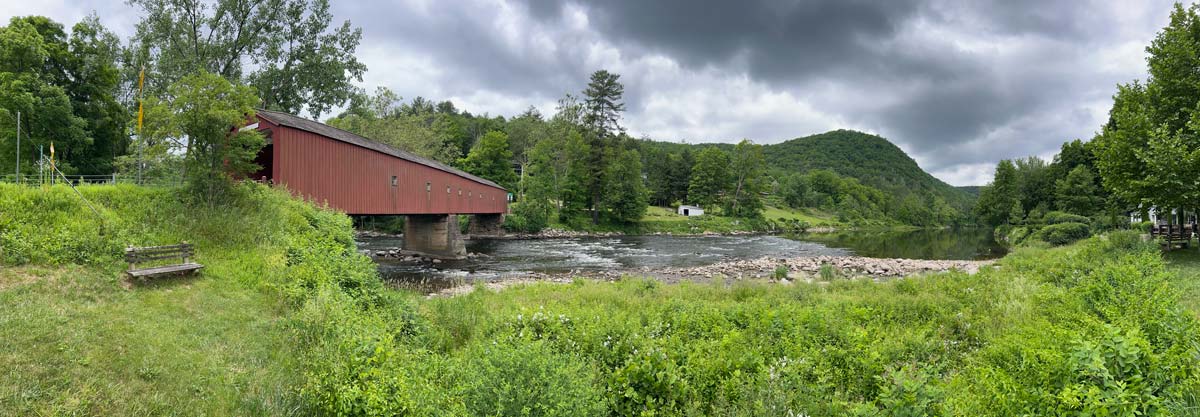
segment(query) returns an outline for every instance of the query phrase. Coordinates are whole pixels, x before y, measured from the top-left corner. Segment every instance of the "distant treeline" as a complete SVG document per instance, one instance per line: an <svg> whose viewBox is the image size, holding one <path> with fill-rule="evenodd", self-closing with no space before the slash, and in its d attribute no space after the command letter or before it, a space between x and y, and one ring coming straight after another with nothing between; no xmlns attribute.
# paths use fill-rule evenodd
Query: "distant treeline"
<svg viewBox="0 0 1200 417"><path fill-rule="evenodd" d="M1200 16L1196 5L1185 7L1176 3L1169 23L1146 48L1149 78L1119 85L1107 121L1091 141L1074 140L1063 144L1058 155L1050 162L1034 157L1002 161L996 166L994 181L982 189L975 211L982 221L998 226L1035 228L1069 219L1075 229L1085 226L1104 228L1121 227L1129 223L1128 213L1146 220L1148 210L1157 209L1163 221L1180 222L1188 219L1166 213L1194 212L1200 203L1200 133L1200 74L1194 70L1200 67Z"/></svg>
<svg viewBox="0 0 1200 417"><path fill-rule="evenodd" d="M257 169L253 159L265 142L256 132L227 133L257 107L319 117L340 106L346 109L325 121L330 124L493 180L512 191L516 200L509 227L532 232L554 223L570 227L601 224L626 225L640 221L648 205L700 204L712 215L758 219L767 205L818 210L835 215L841 223L941 225L970 223L970 196L929 176L898 148L879 137L841 130L765 147L748 141L719 145L680 145L629 136L622 125L624 88L617 74L599 69L578 94L565 94L552 116L531 108L513 117L469 113L449 101L409 98L381 86L371 94L355 86L367 69L354 55L362 32L348 22L334 25L327 0L299 0L246 9L233 0L221 0L206 8L159 0L133 0L142 17L129 40L120 39L93 14L68 30L46 17L15 17L0 32L0 166L14 167L21 154L20 173L37 173L37 151L55 144L57 167L67 174L119 174L185 178L200 197L211 198L230 179ZM15 149L18 111L22 130L20 150Z"/></svg>

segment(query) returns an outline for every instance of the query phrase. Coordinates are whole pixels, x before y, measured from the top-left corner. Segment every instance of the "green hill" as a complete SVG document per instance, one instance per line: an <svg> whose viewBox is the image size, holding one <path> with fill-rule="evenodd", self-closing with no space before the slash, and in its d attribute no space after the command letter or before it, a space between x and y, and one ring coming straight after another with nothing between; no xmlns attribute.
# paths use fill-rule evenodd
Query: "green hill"
<svg viewBox="0 0 1200 417"><path fill-rule="evenodd" d="M969 223L971 208L977 196L969 191L951 186L927 173L901 149L882 137L850 130L836 130L764 146L763 152L769 174L781 184L780 199L787 199L785 190L789 177L832 171L836 176L825 175L808 181L840 183L817 188L838 189L831 199L809 193L799 199L802 206L819 208L838 213L842 221L852 222L870 220L925 226ZM669 153L678 153L688 149L693 153L704 147L715 147L732 152L733 144L699 144L695 145L659 142L643 142L645 146ZM851 195L853 202L842 202L844 195ZM838 176L857 180L849 182L838 180Z"/></svg>
<svg viewBox="0 0 1200 417"><path fill-rule="evenodd" d="M882 137L850 130L837 130L795 139L764 147L765 158L772 169L787 172L806 172L818 169L828 169L844 176L856 178L862 183L892 194L922 193L931 192L941 197L956 208L968 211L973 199L970 194L939 180L923 170L901 149Z"/></svg>

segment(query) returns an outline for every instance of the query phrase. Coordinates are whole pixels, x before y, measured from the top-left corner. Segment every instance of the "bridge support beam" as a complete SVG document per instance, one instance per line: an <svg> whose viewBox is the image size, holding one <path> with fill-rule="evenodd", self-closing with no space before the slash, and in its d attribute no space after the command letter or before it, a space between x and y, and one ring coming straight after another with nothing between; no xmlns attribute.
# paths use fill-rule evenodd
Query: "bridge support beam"
<svg viewBox="0 0 1200 417"><path fill-rule="evenodd" d="M468 234L472 237L492 237L504 235L502 226L504 219L504 214L496 213L498 214L475 214L471 216L468 228Z"/></svg>
<svg viewBox="0 0 1200 417"><path fill-rule="evenodd" d="M457 215L448 215L432 214L430 215L408 215L405 222L404 249L441 258L460 258L466 255L465 244L461 235Z"/></svg>

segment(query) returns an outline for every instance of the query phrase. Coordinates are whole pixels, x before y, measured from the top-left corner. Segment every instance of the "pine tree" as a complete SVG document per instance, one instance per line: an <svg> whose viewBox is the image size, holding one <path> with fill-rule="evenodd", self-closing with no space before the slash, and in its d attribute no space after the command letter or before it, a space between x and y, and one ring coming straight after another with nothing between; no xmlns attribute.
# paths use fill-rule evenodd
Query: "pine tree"
<svg viewBox="0 0 1200 417"><path fill-rule="evenodd" d="M592 224L598 223L605 192L608 185L603 182L604 175L610 163L610 156L620 154L613 149L616 135L624 131L619 124L621 112L625 110L622 100L623 86L618 80L620 76L602 69L593 73L587 87L584 91L583 116L584 129L590 149L589 170L591 175L587 176L586 187L590 196L588 205L592 212Z"/></svg>

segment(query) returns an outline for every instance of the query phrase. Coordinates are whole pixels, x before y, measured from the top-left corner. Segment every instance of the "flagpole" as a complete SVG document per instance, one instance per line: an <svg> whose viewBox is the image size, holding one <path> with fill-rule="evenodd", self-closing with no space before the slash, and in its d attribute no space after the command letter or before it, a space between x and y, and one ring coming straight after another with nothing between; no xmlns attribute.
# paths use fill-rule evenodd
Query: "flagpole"
<svg viewBox="0 0 1200 417"><path fill-rule="evenodd" d="M17 111L16 141L16 156L15 179L16 183L21 183L20 172L20 138L21 130L20 125L21 119L21 115L20 111Z"/></svg>
<svg viewBox="0 0 1200 417"><path fill-rule="evenodd" d="M139 72L138 97L138 102L139 106L138 110L137 131L137 135L139 143L138 148L138 173L137 182L139 185L143 183L142 174L144 162L142 158L145 145L144 138L142 134L143 114L143 102L144 68L144 64Z"/></svg>

